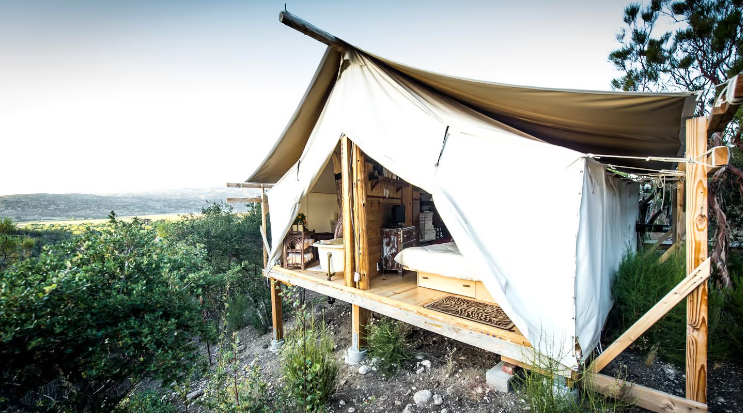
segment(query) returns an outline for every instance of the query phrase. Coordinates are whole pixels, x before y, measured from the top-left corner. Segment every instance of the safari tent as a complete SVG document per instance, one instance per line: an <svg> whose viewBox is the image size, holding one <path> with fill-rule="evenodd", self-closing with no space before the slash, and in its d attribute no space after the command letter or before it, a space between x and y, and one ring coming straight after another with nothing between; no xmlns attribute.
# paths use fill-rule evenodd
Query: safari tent
<svg viewBox="0 0 743 413"><path fill-rule="evenodd" d="M270 246L265 236L265 276L271 279L275 344L279 346L283 337L280 284L303 287L353 304L353 338L348 360L363 359L365 326L371 310L499 354L503 360L529 369L530 352L537 351L560 361L568 378L583 373L589 359L593 360L596 388L608 389L613 379L598 372L681 299L689 295L687 399L636 386L630 388L641 406L659 411L673 405L675 410L706 409L706 280L709 275L706 220L706 172L728 161L726 148L706 149L707 134L727 124L730 108L715 111L712 118L692 118L697 101L694 93L634 93L546 89L467 80L408 67L361 50L287 12L280 13L281 22L329 45L299 106L277 143L246 182L230 186L261 189L260 205L271 223ZM689 277L615 343L600 353L599 336L612 305L611 284L622 255L636 248L639 176L661 176L679 181L672 232L676 248L686 246ZM325 238L297 226L296 217L302 212L311 224L328 226ZM334 242L343 248L321 249ZM309 245L318 246L321 253L310 252Z"/></svg>

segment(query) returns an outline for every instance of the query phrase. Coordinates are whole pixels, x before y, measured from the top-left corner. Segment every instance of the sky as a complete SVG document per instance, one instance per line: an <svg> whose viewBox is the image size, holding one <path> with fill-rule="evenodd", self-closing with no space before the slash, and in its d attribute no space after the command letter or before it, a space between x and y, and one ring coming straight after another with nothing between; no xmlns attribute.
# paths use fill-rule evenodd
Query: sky
<svg viewBox="0 0 743 413"><path fill-rule="evenodd" d="M326 46L278 22L278 13L284 9L284 1L170 0L28 0L20 1L0 0L0 195L28 193L110 193L152 191L162 189L224 186L226 182L244 181L263 160L295 110L323 54ZM622 26L622 10L629 1L490 1L472 0L442 1L304 1L289 1L287 10L356 46L401 63L444 74L503 83L560 88L609 90L610 79L619 76L606 57L618 44L615 36Z"/></svg>

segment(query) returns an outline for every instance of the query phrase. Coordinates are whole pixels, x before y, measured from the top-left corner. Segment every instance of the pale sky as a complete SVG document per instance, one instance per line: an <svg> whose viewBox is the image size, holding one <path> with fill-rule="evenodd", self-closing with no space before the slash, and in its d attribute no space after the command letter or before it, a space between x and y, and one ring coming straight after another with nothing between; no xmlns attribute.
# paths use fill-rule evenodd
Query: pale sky
<svg viewBox="0 0 743 413"><path fill-rule="evenodd" d="M169 188L218 186L246 179L270 149L294 111L309 82L326 46L279 23L278 14L284 7L284 1L171 0L167 1L95 0L0 1L0 195L22 193L102 193L147 191ZM622 26L623 8L630 0L606 1L394 1L296 1L287 3L288 10L321 28L370 52L416 67L457 76L504 83L562 88L608 90L611 78L618 76L606 56L618 45L615 36Z"/></svg>

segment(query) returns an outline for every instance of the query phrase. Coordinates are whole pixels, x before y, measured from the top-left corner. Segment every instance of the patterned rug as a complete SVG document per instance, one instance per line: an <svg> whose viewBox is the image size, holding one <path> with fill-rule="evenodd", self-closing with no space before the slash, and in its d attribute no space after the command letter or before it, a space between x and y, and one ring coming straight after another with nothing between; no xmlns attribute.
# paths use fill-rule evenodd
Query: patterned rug
<svg viewBox="0 0 743 413"><path fill-rule="evenodd" d="M511 330L515 327L513 323L498 305L485 303L454 296L447 296L425 305L424 307L443 313L506 330Z"/></svg>

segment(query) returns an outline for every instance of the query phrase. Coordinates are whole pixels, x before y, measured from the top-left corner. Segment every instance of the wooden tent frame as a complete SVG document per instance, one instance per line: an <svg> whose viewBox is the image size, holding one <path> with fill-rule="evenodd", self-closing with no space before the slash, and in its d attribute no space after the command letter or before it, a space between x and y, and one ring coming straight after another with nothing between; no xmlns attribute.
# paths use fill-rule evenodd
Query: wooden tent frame
<svg viewBox="0 0 743 413"><path fill-rule="evenodd" d="M710 260L708 256L708 224L707 173L728 163L729 153L726 147L707 148L708 137L715 132L722 132L740 107L728 102L722 102L706 117L691 118L686 121L686 164L679 164L679 171L685 171L684 184L677 187L673 227L665 239L672 237L675 242L661 257L662 262L680 248L686 248L687 276L651 309L596 358L586 371L587 376L583 383L598 392L612 396L627 394L639 406L655 412L707 412L707 349L708 331L707 308L707 281L710 276ZM352 349L361 351L365 346L365 329L371 310L500 354L503 360L527 368L531 368L523 358L515 355L512 342L476 329L471 323L440 319L435 327L419 309L373 295L366 291L370 288L368 261L364 258L368 251L366 237L358 237L367 227L367 217L363 204L367 198L367 190L364 153L345 135L341 140L342 186L345 254L344 285L332 285L304 277L298 272L277 268L268 269L263 273L270 279L274 342L281 342L283 338L281 283L299 286L352 303ZM601 370L683 299L687 300L686 368L686 397L680 397L601 374ZM351 48L347 43L285 11L278 16L281 22L343 53ZM242 188L261 188L260 198L234 198L233 202L260 202L262 212L262 230L265 236L268 207L265 191L268 184L238 183L227 186ZM735 102L743 98L743 76L737 76L733 85ZM530 349L529 343L515 344L516 349ZM264 244L264 267L267 263L267 250ZM407 204L409 195L405 192L402 200Z"/></svg>

